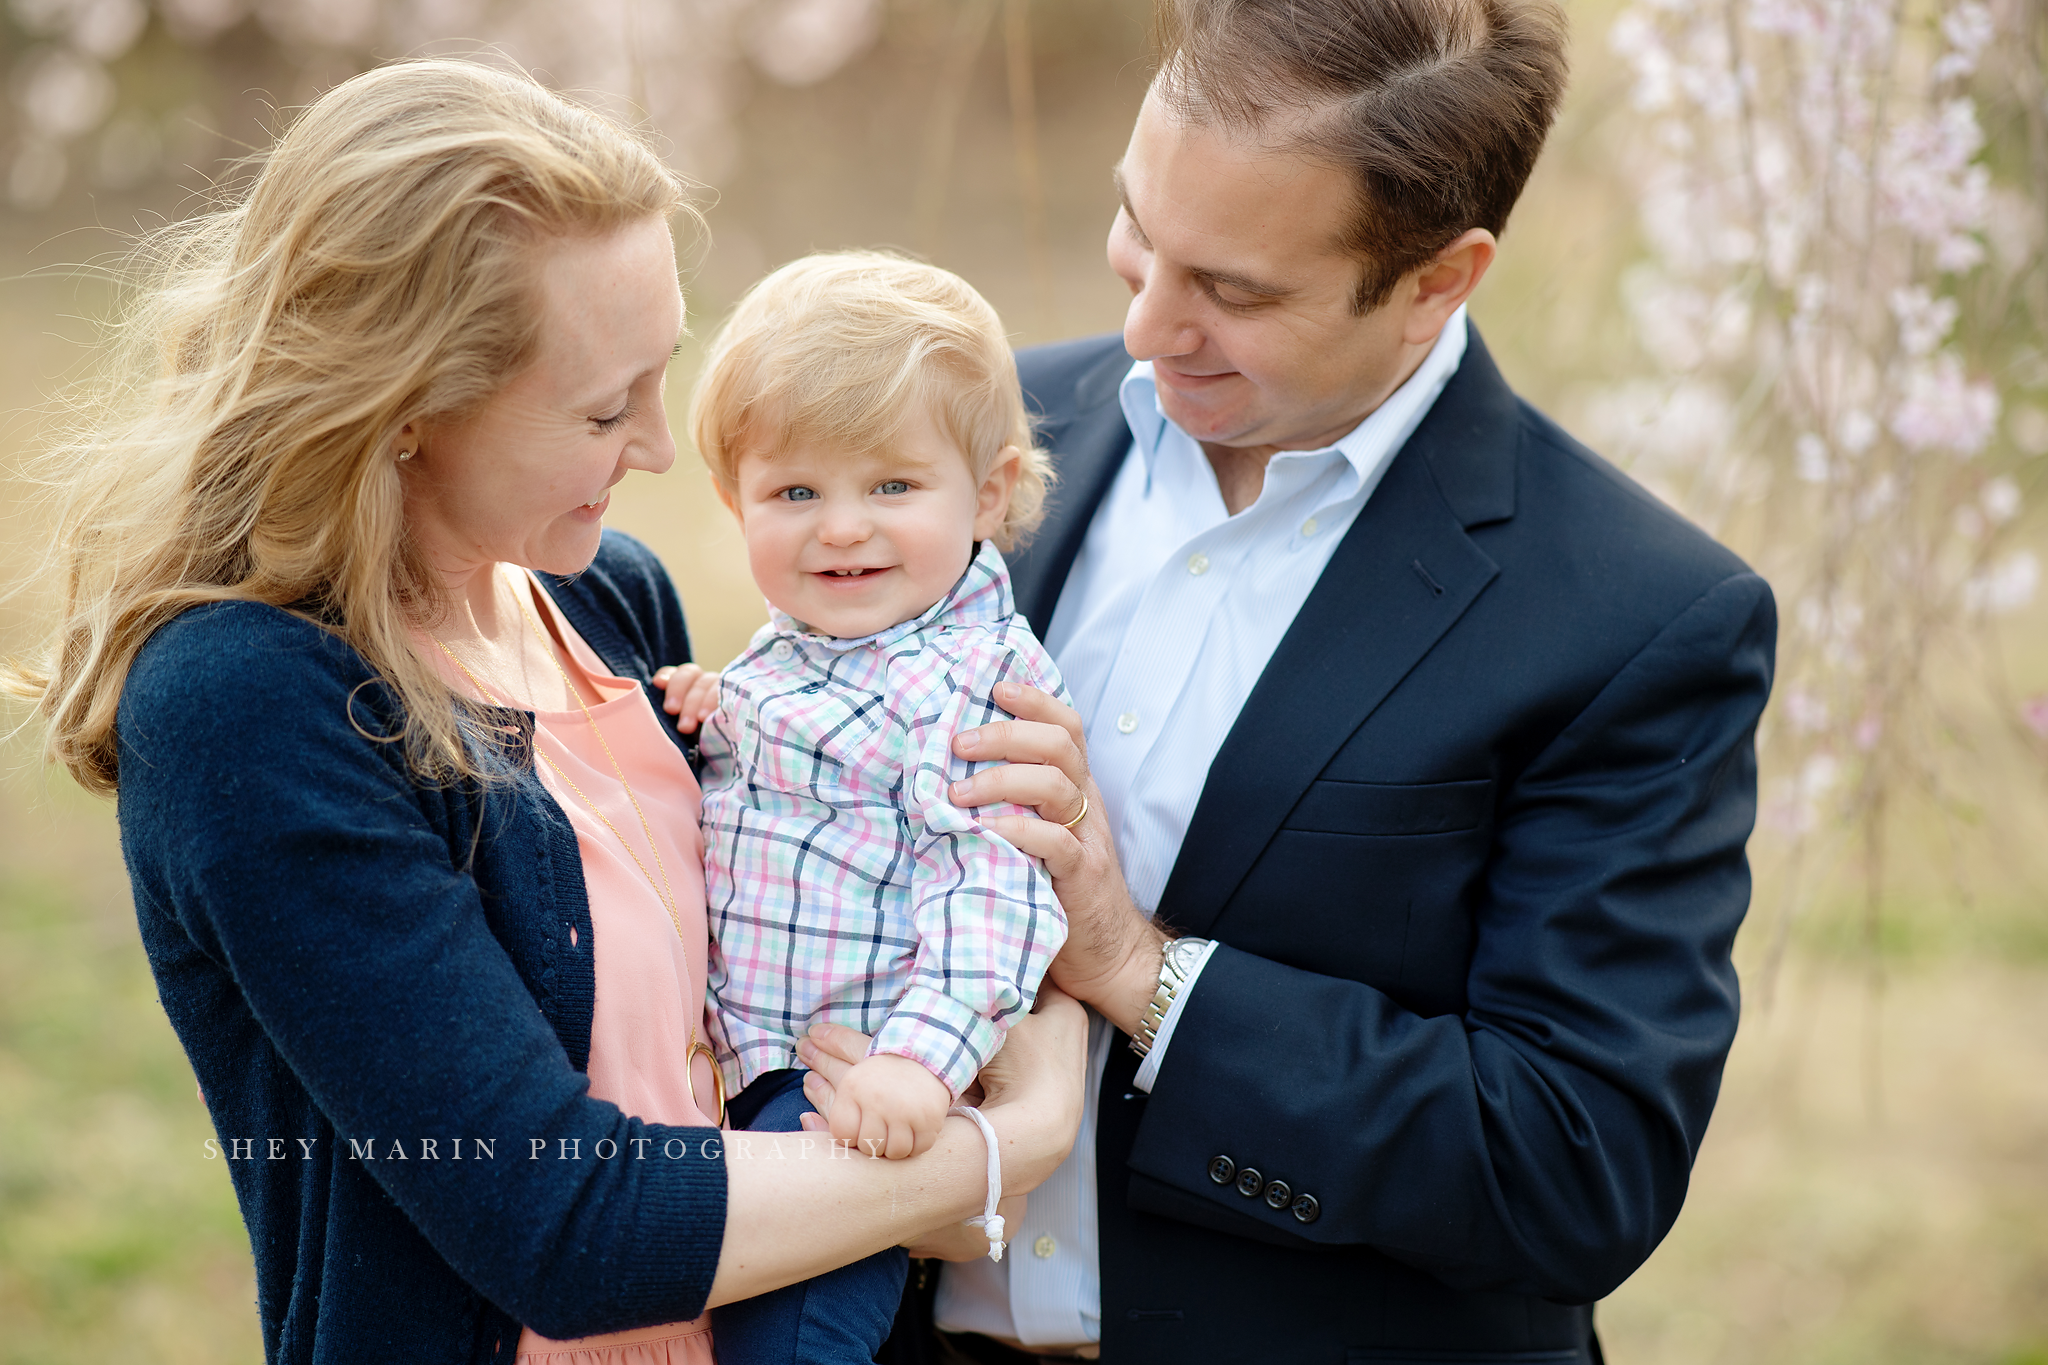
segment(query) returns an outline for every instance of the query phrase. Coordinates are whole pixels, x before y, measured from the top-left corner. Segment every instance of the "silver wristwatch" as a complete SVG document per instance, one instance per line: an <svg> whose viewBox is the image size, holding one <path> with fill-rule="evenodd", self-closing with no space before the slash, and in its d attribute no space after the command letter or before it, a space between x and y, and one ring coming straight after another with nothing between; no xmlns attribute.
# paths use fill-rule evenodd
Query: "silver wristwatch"
<svg viewBox="0 0 2048 1365"><path fill-rule="evenodd" d="M1210 945L1210 940L1198 938L1178 938L1164 944L1157 989L1141 1015L1138 1031L1130 1039L1130 1049L1141 1057L1147 1055L1155 1044L1158 1030L1183 987Z"/></svg>

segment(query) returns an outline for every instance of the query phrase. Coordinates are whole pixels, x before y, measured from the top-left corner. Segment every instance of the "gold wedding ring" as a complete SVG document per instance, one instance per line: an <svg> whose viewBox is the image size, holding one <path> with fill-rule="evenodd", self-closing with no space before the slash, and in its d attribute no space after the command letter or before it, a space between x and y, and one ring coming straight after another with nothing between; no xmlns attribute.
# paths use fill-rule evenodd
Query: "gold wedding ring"
<svg viewBox="0 0 2048 1365"><path fill-rule="evenodd" d="M1083 820L1089 811L1089 803L1088 798L1084 792L1082 808L1071 820L1062 823L1062 828L1071 830Z"/></svg>

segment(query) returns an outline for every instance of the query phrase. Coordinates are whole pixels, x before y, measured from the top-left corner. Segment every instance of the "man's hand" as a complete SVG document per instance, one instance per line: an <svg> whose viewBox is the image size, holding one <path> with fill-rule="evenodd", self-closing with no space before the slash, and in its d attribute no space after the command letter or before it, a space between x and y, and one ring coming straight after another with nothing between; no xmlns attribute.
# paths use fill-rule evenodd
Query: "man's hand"
<svg viewBox="0 0 2048 1365"><path fill-rule="evenodd" d="M703 722L716 712L718 706L720 675L706 671L694 663L662 667L653 676L653 682L666 691L663 710L676 718L676 730L686 734L695 732Z"/></svg>
<svg viewBox="0 0 2048 1365"><path fill-rule="evenodd" d="M1069 938L1047 973L1060 988L1094 1008L1125 1033L1134 1033L1155 990L1165 937L1133 903L1125 884L1106 813L1087 769L1084 734L1078 714L1055 698L1032 688L1004 682L995 688L995 700L1016 718L961 732L954 740L954 753L973 761L1001 763L953 784L949 795L955 806L970 807L1006 802L1034 807L1039 816L990 816L983 824L1044 864L1069 921Z"/></svg>
<svg viewBox="0 0 2048 1365"><path fill-rule="evenodd" d="M829 1131L836 1140L854 1142L866 1155L898 1159L920 1155L932 1146L953 1102L949 1087L921 1063L899 1055L879 1054L863 1058L837 1085L829 1116Z"/></svg>

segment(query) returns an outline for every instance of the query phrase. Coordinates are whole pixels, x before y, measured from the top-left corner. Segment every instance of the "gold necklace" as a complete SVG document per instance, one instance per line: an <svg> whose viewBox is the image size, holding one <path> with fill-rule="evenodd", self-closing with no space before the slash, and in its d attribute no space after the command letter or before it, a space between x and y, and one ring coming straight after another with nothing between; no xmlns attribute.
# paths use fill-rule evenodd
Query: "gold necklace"
<svg viewBox="0 0 2048 1365"><path fill-rule="evenodd" d="M654 892L671 921L679 940L687 947L688 940L681 921L678 904L650 824L622 768L579 689L571 681L554 648L527 607L517 587L514 599L533 634L559 675L567 693L575 699L589 727L607 757L640 822L661 881L657 884L629 840L551 755L534 740L534 751L617 839ZM711 1116L715 1124L723 1126L726 1097L722 1071L710 1046L698 1037L693 1022L690 1027L685 1079L694 1106L696 1102L693 1071L695 1059L701 1053L710 1060L717 1098L717 1112ZM429 637L488 703L511 710L437 637Z"/></svg>

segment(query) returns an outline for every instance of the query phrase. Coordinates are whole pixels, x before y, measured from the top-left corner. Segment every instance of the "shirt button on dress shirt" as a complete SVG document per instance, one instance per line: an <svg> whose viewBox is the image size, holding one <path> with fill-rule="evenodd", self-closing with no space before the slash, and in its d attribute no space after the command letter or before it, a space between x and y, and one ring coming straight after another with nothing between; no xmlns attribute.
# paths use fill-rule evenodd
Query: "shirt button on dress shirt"
<svg viewBox="0 0 2048 1365"><path fill-rule="evenodd" d="M786 639L776 641L770 651L772 658L778 662L787 662L793 657L795 649L792 643Z"/></svg>
<svg viewBox="0 0 2048 1365"><path fill-rule="evenodd" d="M1124 712L1117 718L1116 727L1119 732L1127 735L1132 733L1138 728L1139 718L1135 712Z"/></svg>
<svg viewBox="0 0 2048 1365"><path fill-rule="evenodd" d="M1303 538L1312 537L1318 532L1318 522L1316 518L1310 516L1302 525L1300 529Z"/></svg>
<svg viewBox="0 0 2048 1365"><path fill-rule="evenodd" d="M1041 1259L1048 1259L1053 1255L1057 1248L1056 1240L1049 1234L1041 1234L1036 1240L1033 1246L1034 1254Z"/></svg>
<svg viewBox="0 0 2048 1365"><path fill-rule="evenodd" d="M1210 561L1207 555L1198 551L1189 556L1187 563L1188 572L1192 575L1198 576L1207 572L1210 567Z"/></svg>

